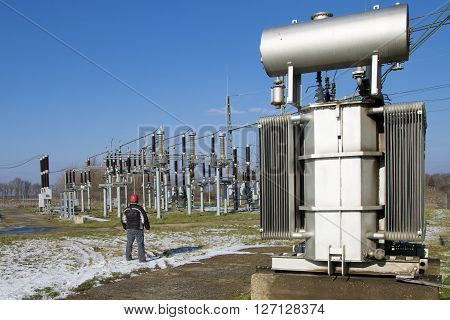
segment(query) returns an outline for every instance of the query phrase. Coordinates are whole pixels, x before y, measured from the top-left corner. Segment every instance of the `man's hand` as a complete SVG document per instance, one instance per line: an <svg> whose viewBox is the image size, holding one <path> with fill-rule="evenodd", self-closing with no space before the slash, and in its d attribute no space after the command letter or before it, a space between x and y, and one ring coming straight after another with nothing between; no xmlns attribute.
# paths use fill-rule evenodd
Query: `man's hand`
<svg viewBox="0 0 450 320"><path fill-rule="evenodd" d="M123 229L126 230L127 228L126 229L126 224L124 223L122 223Z"/></svg>

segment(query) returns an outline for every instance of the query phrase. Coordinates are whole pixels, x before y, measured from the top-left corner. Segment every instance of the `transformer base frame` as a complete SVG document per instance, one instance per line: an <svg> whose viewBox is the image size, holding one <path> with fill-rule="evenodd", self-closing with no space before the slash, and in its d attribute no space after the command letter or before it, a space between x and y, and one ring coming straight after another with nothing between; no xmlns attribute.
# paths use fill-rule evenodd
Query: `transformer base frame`
<svg viewBox="0 0 450 320"><path fill-rule="evenodd" d="M330 260L328 261L315 261L306 259L303 254L297 254L285 254L272 257L272 270L277 271L315 273L326 273L331 276L337 274L343 275L355 275L391 276L399 278L414 278L420 275L427 274L434 268L430 268L430 259L426 258L401 256L388 256L382 260L371 260L363 262L337 261ZM434 270L430 273L436 273Z"/></svg>

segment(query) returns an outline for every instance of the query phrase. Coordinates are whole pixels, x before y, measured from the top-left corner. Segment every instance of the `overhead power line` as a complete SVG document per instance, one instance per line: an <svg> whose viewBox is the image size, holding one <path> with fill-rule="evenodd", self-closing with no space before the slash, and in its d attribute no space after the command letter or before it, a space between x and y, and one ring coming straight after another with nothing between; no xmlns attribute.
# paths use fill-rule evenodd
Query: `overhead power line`
<svg viewBox="0 0 450 320"><path fill-rule="evenodd" d="M427 87L419 88L405 91L390 93L389 92L388 96L403 95L411 94L437 90L441 89L450 88L450 83L448 84L444 84Z"/></svg>
<svg viewBox="0 0 450 320"><path fill-rule="evenodd" d="M27 159L13 163L8 164L0 165L0 170L3 169L12 169L20 167L25 165L29 163L34 160L38 159L43 156L41 155L37 155Z"/></svg>

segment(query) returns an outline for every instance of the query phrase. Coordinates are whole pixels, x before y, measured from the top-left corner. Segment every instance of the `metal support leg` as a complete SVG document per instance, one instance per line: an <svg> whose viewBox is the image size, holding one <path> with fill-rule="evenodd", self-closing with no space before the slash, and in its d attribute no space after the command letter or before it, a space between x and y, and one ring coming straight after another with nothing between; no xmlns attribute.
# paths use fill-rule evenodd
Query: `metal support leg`
<svg viewBox="0 0 450 320"><path fill-rule="evenodd" d="M223 187L224 193L224 212L227 213L228 213L229 194L228 190L229 188L229 186L228 185L224 185L224 189Z"/></svg>
<svg viewBox="0 0 450 320"><path fill-rule="evenodd" d="M80 190L81 196L80 198L81 202L81 212L84 212L85 211L84 204L84 190L82 189Z"/></svg>
<svg viewBox="0 0 450 320"><path fill-rule="evenodd" d="M125 180L127 183L124 188L124 202L126 208L128 205L128 182L126 177Z"/></svg>
<svg viewBox="0 0 450 320"><path fill-rule="evenodd" d="M119 185L116 190L117 202L117 217L120 218L121 208L121 189ZM120 177L118 174L117 177L116 181L119 182L120 182Z"/></svg>
<svg viewBox="0 0 450 320"><path fill-rule="evenodd" d="M143 207L145 211L146 209L146 198L145 181L145 173L143 169L142 171L142 187L143 203ZM152 205L149 205L149 209L151 206Z"/></svg>
<svg viewBox="0 0 450 320"><path fill-rule="evenodd" d="M164 193L165 211L168 211L169 193L168 195L168 179L167 172L164 172L164 177L163 175L164 183Z"/></svg>
<svg viewBox="0 0 450 320"><path fill-rule="evenodd" d="M148 187L147 189L148 199L148 208L151 209L152 207L152 189Z"/></svg>
<svg viewBox="0 0 450 320"><path fill-rule="evenodd" d="M190 171L188 170L186 170L186 191L187 203L188 215L191 215L192 213L192 189L191 182Z"/></svg>
<svg viewBox="0 0 450 320"><path fill-rule="evenodd" d="M239 204L238 201L238 189L236 180L233 184L233 194L234 210L237 211L238 211Z"/></svg>
<svg viewBox="0 0 450 320"><path fill-rule="evenodd" d="M202 182L202 185L200 187L200 211L203 212L204 212L204 187Z"/></svg>
<svg viewBox="0 0 450 320"><path fill-rule="evenodd" d="M211 206L211 183L212 182L208 181L208 205Z"/></svg>
<svg viewBox="0 0 450 320"><path fill-rule="evenodd" d="M161 217L161 193L160 183L161 177L160 169L159 166L156 170L156 200L157 218L160 219Z"/></svg>
<svg viewBox="0 0 450 320"><path fill-rule="evenodd" d="M106 217L107 217L108 213L107 212L107 188L105 188L107 187L103 188L103 216Z"/></svg>
<svg viewBox="0 0 450 320"><path fill-rule="evenodd" d="M90 182L87 187L87 209L90 210L91 210L91 195L90 191L91 187Z"/></svg>
<svg viewBox="0 0 450 320"><path fill-rule="evenodd" d="M219 216L220 216L221 199L220 198L220 169L218 166L216 169L216 208L217 212L216 215Z"/></svg>
<svg viewBox="0 0 450 320"><path fill-rule="evenodd" d="M157 203L156 190L157 183L156 182L156 170L154 175L153 182L153 190L152 188L153 198L154 202L153 207L156 211L157 207Z"/></svg>
<svg viewBox="0 0 450 320"><path fill-rule="evenodd" d="M112 189L111 185L109 186L108 187L109 206L109 211L111 214L113 209L112 206ZM112 175L108 175L108 183L110 184L112 184Z"/></svg>

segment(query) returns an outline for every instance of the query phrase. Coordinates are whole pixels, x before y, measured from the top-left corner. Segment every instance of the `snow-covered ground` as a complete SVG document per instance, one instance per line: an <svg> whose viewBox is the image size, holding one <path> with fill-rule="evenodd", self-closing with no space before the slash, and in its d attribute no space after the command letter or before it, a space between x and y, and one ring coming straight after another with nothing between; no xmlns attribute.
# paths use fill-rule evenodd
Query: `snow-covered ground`
<svg viewBox="0 0 450 320"><path fill-rule="evenodd" d="M20 299L41 292L45 288L49 288L60 297L66 296L82 283L94 277L107 277L116 272L127 274L142 268L156 269L183 265L189 263L194 263L207 258L219 255L234 253L246 248L257 247L257 237L253 235L233 235L226 229L203 229L196 232L169 232L145 235L145 240L148 262L140 263L136 260L128 262L124 258L125 236L115 237L81 237L53 239L34 239L16 241L8 245L0 244L0 299ZM173 254L162 254L167 250L181 248L190 246L201 247L195 250L175 250ZM133 257L138 256L135 247Z"/></svg>

